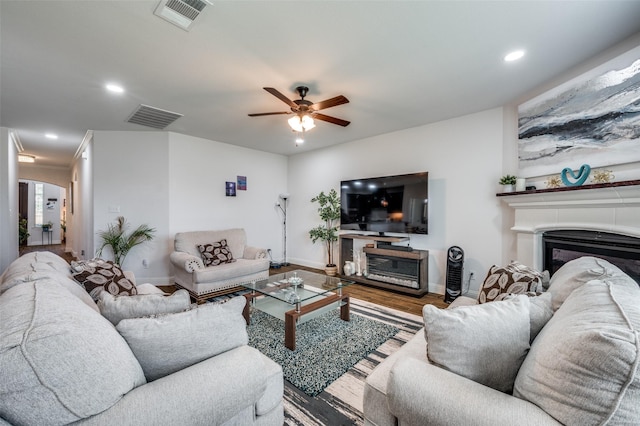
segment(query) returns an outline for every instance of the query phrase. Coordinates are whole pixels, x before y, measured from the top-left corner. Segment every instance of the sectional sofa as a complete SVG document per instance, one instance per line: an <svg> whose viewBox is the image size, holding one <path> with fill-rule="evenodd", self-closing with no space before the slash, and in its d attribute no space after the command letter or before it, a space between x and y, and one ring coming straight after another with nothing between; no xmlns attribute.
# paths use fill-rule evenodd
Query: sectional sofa
<svg viewBox="0 0 640 426"><path fill-rule="evenodd" d="M567 263L553 275L547 292L531 297L527 295L510 296L504 300L478 304L478 298L459 297L444 311L426 305L423 311L425 328L399 350L383 361L366 379L364 398L365 426L421 425L597 425L627 425L640 424L640 285L609 262L595 257L584 257Z"/></svg>
<svg viewBox="0 0 640 426"><path fill-rule="evenodd" d="M35 252L20 257L10 265L0 278L0 425L57 425L73 423L92 425L155 425L238 424L283 425L283 374L280 366L247 344L246 324L241 314L246 300L242 297L220 304L191 305L188 294L183 291L169 297L162 294L139 294L132 296L112 296L103 291L96 302L70 275L70 266L62 258L48 252ZM125 314L168 304L174 312L137 317ZM110 314L106 317L101 314L101 309Z"/></svg>

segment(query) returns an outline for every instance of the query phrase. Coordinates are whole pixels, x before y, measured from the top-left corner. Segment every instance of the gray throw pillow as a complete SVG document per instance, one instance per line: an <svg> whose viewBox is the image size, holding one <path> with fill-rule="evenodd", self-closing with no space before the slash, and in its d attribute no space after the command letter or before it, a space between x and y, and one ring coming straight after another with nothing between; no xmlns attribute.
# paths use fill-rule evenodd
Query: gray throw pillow
<svg viewBox="0 0 640 426"><path fill-rule="evenodd" d="M427 356L430 362L440 367L477 382L503 392L511 392L516 375L529 349L530 328L529 307L529 297L521 295L513 299L470 306L463 306L443 310L430 305L424 305L423 312L427 350Z"/></svg>
<svg viewBox="0 0 640 426"><path fill-rule="evenodd" d="M115 327L125 339L140 363L147 379L151 381L167 375L239 346L248 344L248 337L246 329L246 322L242 314L246 301L245 297L236 297L222 304L207 303L189 311L146 318L124 319Z"/></svg>
<svg viewBox="0 0 640 426"><path fill-rule="evenodd" d="M587 282L597 279L604 279L614 277L621 277L625 275L619 268L604 259L588 256L584 256L566 263L551 277L548 291L552 293L552 305L555 312L573 291Z"/></svg>
<svg viewBox="0 0 640 426"><path fill-rule="evenodd" d="M532 344L530 353L520 369L515 383L514 396L534 403L561 423L577 425L607 425L637 424L640 417L640 405L637 400L640 393L640 289L634 281L627 277L627 283L596 280L585 283L570 294Z"/></svg>
<svg viewBox="0 0 640 426"><path fill-rule="evenodd" d="M529 297L530 303L530 307L529 311L530 315L530 342L532 342L553 315L552 302L552 297L551 293L547 292L541 294L528 292L524 294ZM520 295L509 295L503 300L509 300L517 297Z"/></svg>
<svg viewBox="0 0 640 426"><path fill-rule="evenodd" d="M168 296L161 294L139 294L131 296L116 296L104 291L100 293L97 304L100 310L101 314L116 326L121 320L129 318L136 318L160 314L176 313L189 309L191 303L189 294L185 289L181 289Z"/></svg>

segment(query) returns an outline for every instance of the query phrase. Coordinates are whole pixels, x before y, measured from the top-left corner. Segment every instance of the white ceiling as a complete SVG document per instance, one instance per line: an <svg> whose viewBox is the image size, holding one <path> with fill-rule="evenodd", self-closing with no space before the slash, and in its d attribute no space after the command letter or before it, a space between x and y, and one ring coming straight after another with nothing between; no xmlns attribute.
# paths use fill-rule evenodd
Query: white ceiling
<svg viewBox="0 0 640 426"><path fill-rule="evenodd" d="M25 152L36 155L39 164L68 167L87 130L154 131L125 121L140 103L185 114L165 130L286 155L404 129L507 104L598 53L640 31L640 1L315 1L216 1L201 14L188 33L152 14L159 1L0 1L0 125L17 130ZM248 113L288 110L288 106L261 88L273 87L296 100L295 86L304 84L310 87L307 99L316 102L342 94L352 102L322 112L352 122L346 128L323 122L308 133L306 144L296 148L285 116L247 117ZM526 49L527 55L517 63L503 63L502 56L516 48ZM119 82L127 91L118 96L103 90L106 82ZM55 142L43 136L48 131L60 135Z"/></svg>

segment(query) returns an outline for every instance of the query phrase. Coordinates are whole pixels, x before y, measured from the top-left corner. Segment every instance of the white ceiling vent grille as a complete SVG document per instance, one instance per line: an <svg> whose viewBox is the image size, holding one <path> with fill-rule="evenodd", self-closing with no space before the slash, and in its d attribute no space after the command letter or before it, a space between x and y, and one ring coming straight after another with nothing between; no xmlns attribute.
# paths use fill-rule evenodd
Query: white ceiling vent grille
<svg viewBox="0 0 640 426"><path fill-rule="evenodd" d="M207 5L212 5L208 0L162 0L157 7L154 14L183 29L188 31L194 21L200 14Z"/></svg>
<svg viewBox="0 0 640 426"><path fill-rule="evenodd" d="M163 129L184 115L164 110L141 104L129 117L126 122L128 122L154 128L159 129Z"/></svg>

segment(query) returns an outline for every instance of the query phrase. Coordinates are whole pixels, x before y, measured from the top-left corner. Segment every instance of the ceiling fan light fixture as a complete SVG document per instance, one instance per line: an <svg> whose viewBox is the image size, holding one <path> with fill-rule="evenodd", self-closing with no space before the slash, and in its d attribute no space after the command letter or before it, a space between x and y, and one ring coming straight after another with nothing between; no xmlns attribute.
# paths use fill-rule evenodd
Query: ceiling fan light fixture
<svg viewBox="0 0 640 426"><path fill-rule="evenodd" d="M315 126L314 120L310 116L305 114L306 115L296 115L287 120L291 128L296 132L301 132L310 130L314 128Z"/></svg>
<svg viewBox="0 0 640 426"><path fill-rule="evenodd" d="M35 161L35 156L24 154L19 154L18 157L18 161L21 163L34 163Z"/></svg>

